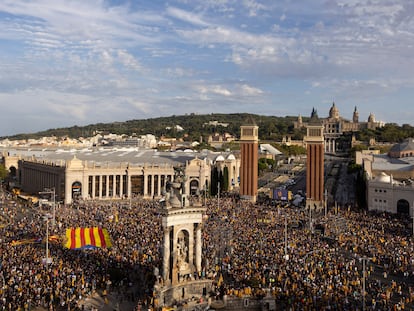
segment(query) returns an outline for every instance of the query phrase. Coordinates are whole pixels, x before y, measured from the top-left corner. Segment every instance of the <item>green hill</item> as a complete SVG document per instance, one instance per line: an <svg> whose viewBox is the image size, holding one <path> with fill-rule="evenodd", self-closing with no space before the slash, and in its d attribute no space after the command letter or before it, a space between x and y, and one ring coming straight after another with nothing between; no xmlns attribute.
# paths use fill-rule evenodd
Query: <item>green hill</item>
<svg viewBox="0 0 414 311"><path fill-rule="evenodd" d="M259 127L259 137L263 140L281 140L283 136L289 133L293 135L293 139L301 139L303 132L293 130L293 123L298 117L284 117L266 116L243 113L236 113L234 114L213 114L199 115L195 114L154 118L150 119L132 120L121 122L92 124L84 126L76 126L64 128L49 129L45 131L34 133L13 135L6 137L13 140L22 139L38 138L48 136L77 138L82 137L91 137L97 133L106 134L124 134L128 136L134 135L139 136L145 134L152 134L158 137L164 136L182 138L189 141L199 141L202 136L204 140L211 134L216 132L221 133L226 132L236 137L240 136L240 127L250 117L254 120ZM175 128L178 124L184 131L179 131Z"/></svg>

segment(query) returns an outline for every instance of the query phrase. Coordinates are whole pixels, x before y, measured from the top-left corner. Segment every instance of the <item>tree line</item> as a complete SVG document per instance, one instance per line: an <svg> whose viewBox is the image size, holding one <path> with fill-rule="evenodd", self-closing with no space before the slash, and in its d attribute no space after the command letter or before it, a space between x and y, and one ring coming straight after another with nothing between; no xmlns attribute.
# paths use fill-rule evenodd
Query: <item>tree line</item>
<svg viewBox="0 0 414 311"><path fill-rule="evenodd" d="M20 134L4 137L12 140L33 139L44 137L66 137L76 139L83 137L92 137L99 133L104 135L109 133L137 137L146 134L152 134L159 138L162 137L174 137L180 140L187 141L197 141L206 143L208 136L217 133L227 133L233 136L237 139L240 137L240 126L246 123L247 120L253 120L259 128L259 137L261 141L280 142L286 135L290 135L293 140L301 140L306 134L306 129L294 129L294 123L298 118L295 116L288 116L282 117L243 113L225 114L192 114L136 120L131 120L123 122L103 123L92 124L84 126L76 126L61 128L49 129L41 132ZM384 127L373 130L369 129L362 130L354 133L357 140L366 142L373 138L378 142L389 143L397 143L409 137L414 137L414 127L408 124L399 125L394 123L388 123ZM302 122L307 122L309 118L304 117ZM230 144L229 148L235 147ZM177 128L177 125L184 129Z"/></svg>

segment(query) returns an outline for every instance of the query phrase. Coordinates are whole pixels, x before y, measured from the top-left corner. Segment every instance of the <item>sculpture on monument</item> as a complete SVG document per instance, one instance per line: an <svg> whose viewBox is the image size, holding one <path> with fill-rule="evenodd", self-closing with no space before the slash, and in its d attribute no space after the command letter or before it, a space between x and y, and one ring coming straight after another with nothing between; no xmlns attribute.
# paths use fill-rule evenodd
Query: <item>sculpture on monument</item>
<svg viewBox="0 0 414 311"><path fill-rule="evenodd" d="M179 208L183 206L185 202L185 191L184 187L185 177L183 172L181 168L174 168L175 173L174 174L174 180L166 182L166 188L165 203L167 208Z"/></svg>
<svg viewBox="0 0 414 311"><path fill-rule="evenodd" d="M178 269L179 271L186 270L189 268L188 247L188 243L186 240L185 233L181 230L178 235L177 244L177 263Z"/></svg>

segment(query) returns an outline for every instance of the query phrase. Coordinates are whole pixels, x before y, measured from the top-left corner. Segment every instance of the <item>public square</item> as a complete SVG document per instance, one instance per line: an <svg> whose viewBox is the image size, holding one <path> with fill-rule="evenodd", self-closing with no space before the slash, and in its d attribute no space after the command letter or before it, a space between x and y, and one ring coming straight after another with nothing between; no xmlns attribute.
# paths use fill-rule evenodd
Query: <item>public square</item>
<svg viewBox="0 0 414 311"><path fill-rule="evenodd" d="M224 197L207 199L203 239L203 270L196 278L213 278L216 290L207 294L215 300L226 294L229 299L248 297L253 300L269 295L273 296L278 310L397 310L414 308L413 240L407 221L385 214L374 214L346 209L329 209L326 215L311 214L305 209L258 205L239 200L235 195ZM45 257L46 222L43 214L51 212L22 206L15 199L3 199L1 215L1 276L3 284L0 304L3 310L94 310L143 310L156 309L152 290L155 281L154 268L161 269L162 236L160 206L158 201L140 199L105 202L83 201L71 206L61 206L56 209L55 224L48 220L49 237L62 236L65 228L100 226L108 229L114 246L110 249L72 250L63 248L60 243L49 240L48 247L52 261L48 266L41 262ZM177 301L177 305L185 309L186 301ZM40 238L41 242L16 243Z"/></svg>

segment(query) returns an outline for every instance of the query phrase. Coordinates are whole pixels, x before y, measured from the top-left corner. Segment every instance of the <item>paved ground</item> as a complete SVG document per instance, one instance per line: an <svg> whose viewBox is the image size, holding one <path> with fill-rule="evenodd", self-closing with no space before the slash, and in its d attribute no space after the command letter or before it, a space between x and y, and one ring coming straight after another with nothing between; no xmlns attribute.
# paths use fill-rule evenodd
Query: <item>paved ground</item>
<svg viewBox="0 0 414 311"><path fill-rule="evenodd" d="M90 297L86 298L80 306L80 310L90 311L94 310L95 311L136 311L137 303L123 299L115 293L109 294L106 300L97 292ZM48 309L41 307L37 307L32 311L48 311ZM146 309L142 308L141 310L143 311ZM61 310L66 310L65 308Z"/></svg>

